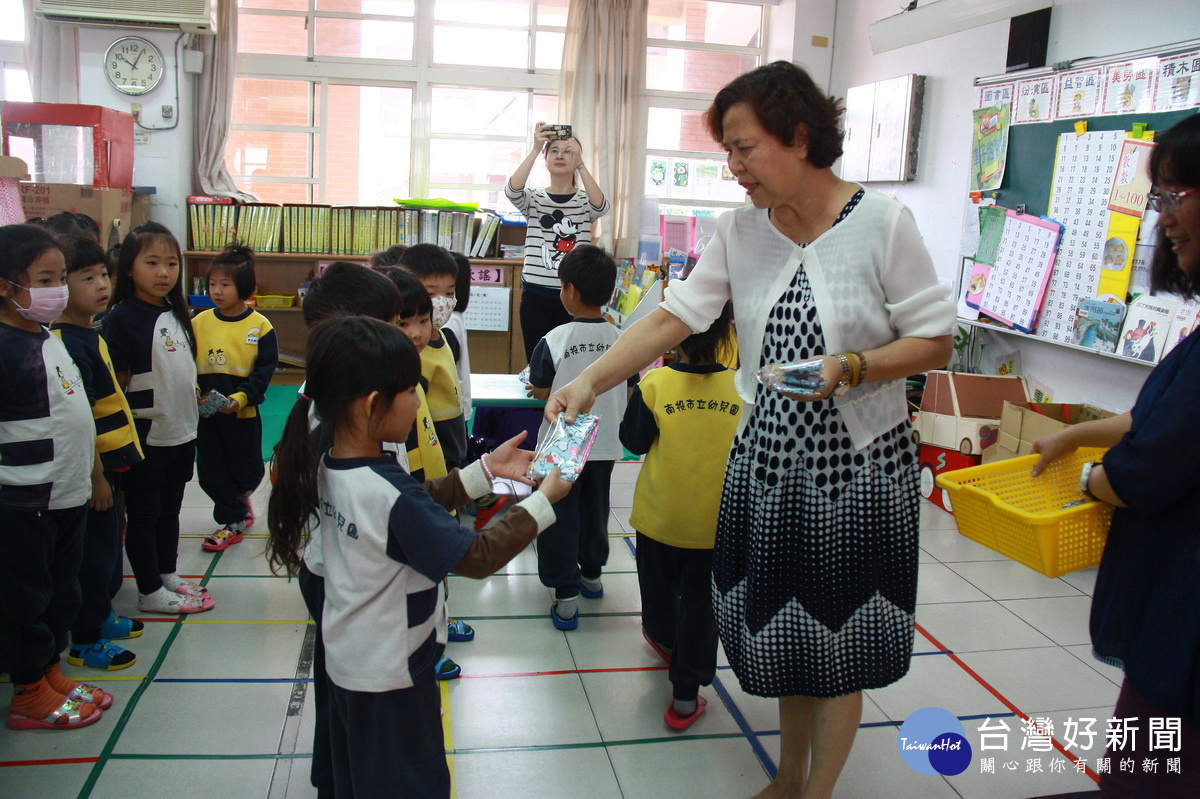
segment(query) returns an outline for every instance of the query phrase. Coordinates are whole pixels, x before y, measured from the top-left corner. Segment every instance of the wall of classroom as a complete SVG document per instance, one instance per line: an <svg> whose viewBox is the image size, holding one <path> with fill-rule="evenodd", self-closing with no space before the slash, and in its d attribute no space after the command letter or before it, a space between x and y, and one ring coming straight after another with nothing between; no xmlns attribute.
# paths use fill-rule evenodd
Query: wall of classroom
<svg viewBox="0 0 1200 799"><path fill-rule="evenodd" d="M873 183L869 187L894 196L912 209L943 282L951 285L957 270L970 157L969 128L976 95L973 78L1004 73L1009 23L999 22L874 56L866 34L869 24L899 12L896 0L839 0L837 9L830 91L844 97L846 88L910 73L927 75L917 180L909 183ZM1133 5L1124 0L1054 0L1047 63L1112 54L1200 38L1200 19L1194 0L1147 0ZM1123 411L1131 407L1149 368L1075 351L1049 343L987 333L988 346L994 354L1020 349L1024 372L1054 390L1053 398L1063 402L1094 401ZM1009 158L1019 158L1021 153L1009 152Z"/></svg>

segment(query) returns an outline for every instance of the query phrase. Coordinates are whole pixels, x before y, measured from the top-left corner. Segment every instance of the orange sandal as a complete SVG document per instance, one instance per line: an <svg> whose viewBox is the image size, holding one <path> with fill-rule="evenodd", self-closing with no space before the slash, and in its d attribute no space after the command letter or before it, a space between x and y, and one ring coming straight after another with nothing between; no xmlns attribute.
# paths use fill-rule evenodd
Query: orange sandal
<svg viewBox="0 0 1200 799"><path fill-rule="evenodd" d="M10 712L7 723L10 728L15 730L52 729L58 730L79 728L99 721L102 716L102 711L93 705L93 711L86 716L82 715L82 708L90 704L81 699L68 697L59 707L40 720Z"/></svg>

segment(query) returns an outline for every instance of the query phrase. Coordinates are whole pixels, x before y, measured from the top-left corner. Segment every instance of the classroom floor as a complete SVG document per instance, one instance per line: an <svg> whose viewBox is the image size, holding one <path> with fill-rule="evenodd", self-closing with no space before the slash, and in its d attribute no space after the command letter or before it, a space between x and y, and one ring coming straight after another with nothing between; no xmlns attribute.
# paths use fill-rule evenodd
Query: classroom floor
<svg viewBox="0 0 1200 799"><path fill-rule="evenodd" d="M664 666L642 640L629 512L639 463L621 463L614 470L611 555L602 600L583 600L580 628L566 633L555 630L547 617L550 593L538 582L534 552L524 551L504 572L482 581L451 577L450 612L476 626L476 641L448 646L463 669L463 678L442 684L450 767L458 799L492 799L571 796L575 799L749 797L766 785L780 756L776 702L745 695L723 657L714 686L703 689L709 710L685 733L672 732L661 719L671 695ZM316 795L308 782L311 736L307 615L296 584L269 574L257 536L216 555L200 551L200 538L213 528L207 499L193 481L185 495L179 572L204 578L218 604L213 611L180 620L148 617L145 635L128 643L139 659L131 668L109 674L66 667L67 673L100 682L117 696L99 723L79 731L15 732L0 726L0 796L14 799L221 796L233 799L305 799ZM918 627L911 670L898 684L865 695L863 720L835 796L936 799L1029 797L1095 789L1095 784L1057 753L1024 748L1020 713L1052 719L1059 743L1068 719L1096 718L1100 731L1115 702L1120 674L1089 656L1087 617L1095 569L1048 579L956 534L954 517L927 503L922 508ZM898 726L910 713L928 706L943 707L962 719L975 756L964 773L950 777L919 775L898 756ZM981 752L979 727L987 715L1008 724L1007 750ZM137 616L132 578L115 601L119 613ZM1102 732L1092 749L1076 753L1093 766L1104 745ZM981 773L980 757L995 757L995 773ZM255 507L265 515L266 487L256 497Z"/></svg>

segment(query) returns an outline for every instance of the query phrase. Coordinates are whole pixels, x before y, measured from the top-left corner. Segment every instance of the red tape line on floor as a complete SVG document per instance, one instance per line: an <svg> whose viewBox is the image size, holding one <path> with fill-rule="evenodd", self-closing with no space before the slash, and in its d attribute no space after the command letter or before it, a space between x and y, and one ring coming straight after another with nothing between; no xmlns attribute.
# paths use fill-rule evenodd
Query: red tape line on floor
<svg viewBox="0 0 1200 799"><path fill-rule="evenodd" d="M947 656L1003 704L1019 717L1031 725L1033 729L1041 734L1045 734L1029 717L986 681L982 678L953 652L947 651ZM1049 736L1055 748L1074 764L1079 764L1079 758L1072 754L1056 738ZM915 624L916 629L937 648L943 650L948 649L918 624ZM1090 768L1085 765L1084 772L1095 782L1099 782L1098 775Z"/></svg>
<svg viewBox="0 0 1200 799"><path fill-rule="evenodd" d="M69 758L38 760L12 761L0 761L0 767L28 766L45 765L57 765L87 763L97 763L100 757L81 757L79 758Z"/></svg>

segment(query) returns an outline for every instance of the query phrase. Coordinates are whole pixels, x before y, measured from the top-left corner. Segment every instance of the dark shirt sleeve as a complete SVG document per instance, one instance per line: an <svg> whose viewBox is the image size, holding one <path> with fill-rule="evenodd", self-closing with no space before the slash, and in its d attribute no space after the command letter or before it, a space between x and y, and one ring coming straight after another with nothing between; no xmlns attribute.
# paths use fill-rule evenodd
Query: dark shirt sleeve
<svg viewBox="0 0 1200 799"><path fill-rule="evenodd" d="M1188 341L1181 358L1170 359L1158 368L1170 367L1170 371L1151 376L1133 412L1134 421L1130 431L1104 457L1105 473L1118 497L1136 513L1157 513L1195 494L1200 488L1200 437L1197 433L1195 398L1200 395L1200 348L1195 341Z"/></svg>
<svg viewBox="0 0 1200 799"><path fill-rule="evenodd" d="M555 366L545 339L543 338L535 347L530 360L530 372L529 376L530 384L537 388L552 388L556 370Z"/></svg>
<svg viewBox="0 0 1200 799"><path fill-rule="evenodd" d="M657 437L659 432L653 413L645 402L640 386L636 386L629 400L619 431L619 436L622 443L632 454L645 455Z"/></svg>
<svg viewBox="0 0 1200 799"><path fill-rule="evenodd" d="M64 329L62 337L63 343L79 370L86 394L90 404L94 406L97 398L95 382L95 365L92 360L83 341Z"/></svg>
<svg viewBox="0 0 1200 799"><path fill-rule="evenodd" d="M111 310L104 318L102 328L102 334L108 346L114 372L131 372L135 358L136 344L132 327L132 318L118 305Z"/></svg>
<svg viewBox="0 0 1200 799"><path fill-rule="evenodd" d="M387 553L389 558L409 566L433 582L443 580L467 552L475 538L474 532L463 526L442 507L435 502L431 496L416 485L404 489L389 513Z"/></svg>
<svg viewBox="0 0 1200 799"><path fill-rule="evenodd" d="M274 328L258 340L258 353L252 371L233 393L245 393L247 400L247 405L258 405L263 402L272 377L278 365L278 341Z"/></svg>

